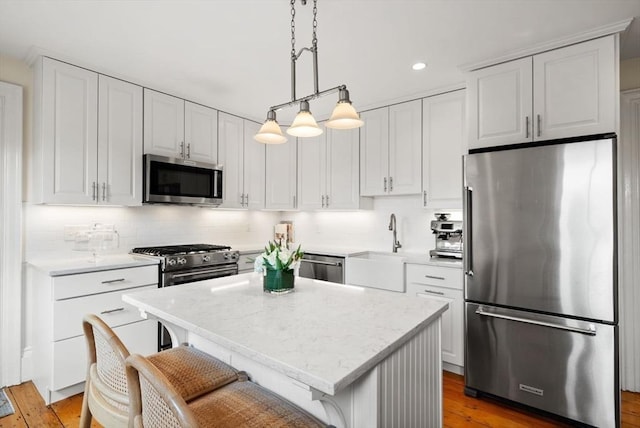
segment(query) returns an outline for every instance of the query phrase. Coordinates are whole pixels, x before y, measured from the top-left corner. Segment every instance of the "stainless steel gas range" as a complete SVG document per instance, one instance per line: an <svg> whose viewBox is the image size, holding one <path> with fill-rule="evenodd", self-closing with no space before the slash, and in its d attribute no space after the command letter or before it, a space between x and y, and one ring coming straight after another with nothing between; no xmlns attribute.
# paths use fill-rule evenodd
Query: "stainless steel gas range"
<svg viewBox="0 0 640 428"><path fill-rule="evenodd" d="M190 245L176 245L134 248L131 253L154 258L160 260L160 272L161 276L160 287L166 287L191 282L238 274L238 261L239 255L238 251L234 251L228 246L203 244L192 244Z"/></svg>
<svg viewBox="0 0 640 428"><path fill-rule="evenodd" d="M130 253L142 256L160 260L159 287L174 286L193 282L238 274L238 267L239 251L231 250L230 246L203 244L191 244L189 245L175 245L133 248ZM168 331L159 325L159 351L172 347Z"/></svg>

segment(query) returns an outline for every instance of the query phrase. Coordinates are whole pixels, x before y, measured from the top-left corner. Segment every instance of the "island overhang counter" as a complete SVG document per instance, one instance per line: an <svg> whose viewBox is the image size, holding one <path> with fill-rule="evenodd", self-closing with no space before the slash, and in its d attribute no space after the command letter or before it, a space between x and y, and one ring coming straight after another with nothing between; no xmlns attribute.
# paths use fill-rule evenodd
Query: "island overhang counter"
<svg viewBox="0 0 640 428"><path fill-rule="evenodd" d="M247 372L252 380L276 392L336 427L381 427L440 426L442 419L442 394L440 318L449 305L434 299L414 299L406 295L297 277L294 292L282 295L267 294L262 291L262 276L255 272L182 285L126 294L122 300L137 307L144 318L155 318L169 329L174 343L187 342Z"/></svg>

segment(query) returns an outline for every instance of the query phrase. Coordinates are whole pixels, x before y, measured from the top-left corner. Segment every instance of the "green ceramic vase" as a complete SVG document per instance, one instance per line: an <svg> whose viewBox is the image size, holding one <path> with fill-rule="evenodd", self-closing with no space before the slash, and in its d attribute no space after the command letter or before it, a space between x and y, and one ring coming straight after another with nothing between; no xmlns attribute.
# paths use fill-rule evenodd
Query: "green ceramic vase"
<svg viewBox="0 0 640 428"><path fill-rule="evenodd" d="M263 288L264 292L278 294L282 294L294 291L294 270L282 270L266 269L266 274L263 279Z"/></svg>

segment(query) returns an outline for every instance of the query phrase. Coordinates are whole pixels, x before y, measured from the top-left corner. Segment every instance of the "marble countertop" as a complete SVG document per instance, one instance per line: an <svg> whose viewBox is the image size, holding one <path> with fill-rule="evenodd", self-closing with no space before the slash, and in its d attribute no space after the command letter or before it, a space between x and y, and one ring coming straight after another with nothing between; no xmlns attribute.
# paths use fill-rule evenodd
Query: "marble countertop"
<svg viewBox="0 0 640 428"><path fill-rule="evenodd" d="M125 268L153 265L157 265L160 261L127 254L118 254L101 256L96 259L89 255L82 257L76 257L60 259L32 260L27 261L30 265L44 272L50 276L59 276L100 271Z"/></svg>
<svg viewBox="0 0 640 428"><path fill-rule="evenodd" d="M448 308L448 304L434 299L417 299L403 294L391 295L387 292L296 277L295 292L283 295L272 295L262 292L262 277L254 272L235 276L220 278L172 287L125 294L123 300L156 317L172 323L230 350L237 352L263 365L328 394L333 395L375 366L419 331L434 321Z"/></svg>

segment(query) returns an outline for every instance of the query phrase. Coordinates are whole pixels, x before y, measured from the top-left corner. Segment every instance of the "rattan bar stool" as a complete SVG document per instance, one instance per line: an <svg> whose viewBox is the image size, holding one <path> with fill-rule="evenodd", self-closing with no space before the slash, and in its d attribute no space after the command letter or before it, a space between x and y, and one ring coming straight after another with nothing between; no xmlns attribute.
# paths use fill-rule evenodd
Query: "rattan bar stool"
<svg viewBox="0 0 640 428"><path fill-rule="evenodd" d="M83 327L88 349L88 367L80 421L80 428L89 428L93 417L104 427L132 427L134 416L130 416L129 391L125 369L125 361L130 353L112 329L98 317L91 314L83 317ZM238 371L225 363L194 348L184 345L148 356L149 362L166 377L177 393L183 400L188 401L238 380Z"/></svg>
<svg viewBox="0 0 640 428"><path fill-rule="evenodd" d="M259 427L280 428L310 428L317 427L328 428L329 426L295 405L266 389L250 381L242 372L238 381L217 389L188 402L184 400L159 369L147 359L139 355L133 354L126 359L126 369L129 382L131 399L131 410L134 414L134 428L255 428Z"/></svg>

